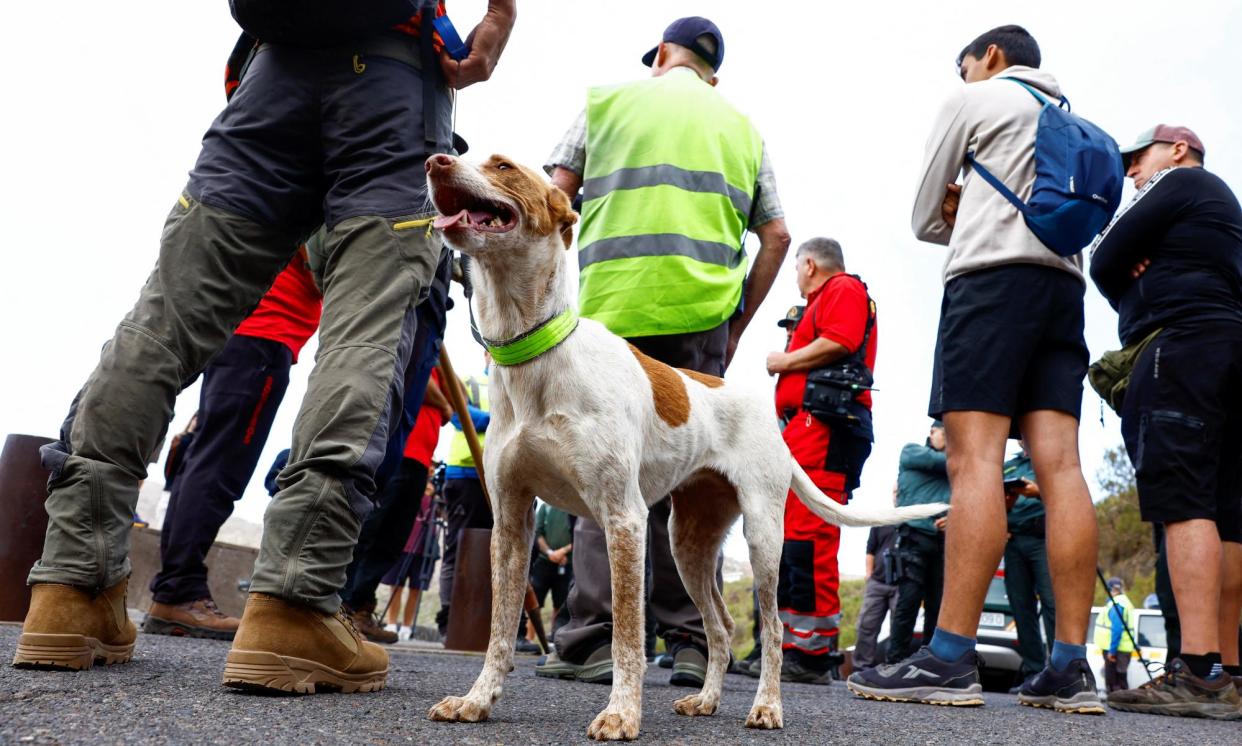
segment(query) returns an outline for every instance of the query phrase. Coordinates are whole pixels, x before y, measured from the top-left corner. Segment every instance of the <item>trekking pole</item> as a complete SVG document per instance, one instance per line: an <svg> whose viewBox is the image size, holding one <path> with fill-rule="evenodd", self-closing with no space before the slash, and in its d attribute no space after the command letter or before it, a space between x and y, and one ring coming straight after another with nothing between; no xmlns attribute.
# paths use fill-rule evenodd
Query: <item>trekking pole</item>
<svg viewBox="0 0 1242 746"><path fill-rule="evenodd" d="M1115 600L1109 589L1101 568L1097 564L1097 575L1106 593L1108 600L1112 607L1116 609L1120 618L1124 632L1129 638L1137 656L1145 671L1149 678L1149 681L1154 680L1150 669L1151 663L1144 658L1141 647L1134 634L1127 623L1125 611Z"/></svg>

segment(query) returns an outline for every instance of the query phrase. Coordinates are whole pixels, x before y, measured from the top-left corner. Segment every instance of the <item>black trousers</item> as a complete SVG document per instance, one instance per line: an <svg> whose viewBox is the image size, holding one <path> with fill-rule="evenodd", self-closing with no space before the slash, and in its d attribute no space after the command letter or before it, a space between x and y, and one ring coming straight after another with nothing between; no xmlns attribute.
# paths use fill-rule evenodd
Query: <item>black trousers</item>
<svg viewBox="0 0 1242 746"><path fill-rule="evenodd" d="M541 608L550 593L553 607L556 611L551 630L552 635L569 620L569 611L566 603L572 581L572 565L561 567L543 558L536 558L531 562L530 581Z"/></svg>
<svg viewBox="0 0 1242 746"><path fill-rule="evenodd" d="M347 569L347 580L341 595L344 603L355 610L372 610L376 604L376 591L381 580L400 558L404 547L417 518L428 475L428 467L415 459L405 458L401 462L396 475L387 481L378 493L375 507L363 522L353 560Z"/></svg>
<svg viewBox="0 0 1242 746"><path fill-rule="evenodd" d="M892 619L887 659L890 663L898 662L913 653L913 633L920 605L924 606L923 643L928 643L937 623L943 589L944 573L944 535L940 532L934 537L903 525L899 529L898 553L902 564L902 574L897 584L898 598Z"/></svg>
<svg viewBox="0 0 1242 746"><path fill-rule="evenodd" d="M1046 637L1049 647L1055 638L1055 604L1044 535L1013 534L1007 544L1004 553L1005 571L1004 584L1013 612L1022 662L1021 673L1024 677L1039 673L1044 667L1048 651L1044 643ZM1040 632L1041 616L1044 628L1043 637Z"/></svg>
<svg viewBox="0 0 1242 746"><path fill-rule="evenodd" d="M455 573L456 559L461 531L468 528L493 528L493 518L478 478L446 479L444 490L447 518L440 578L440 593L442 610L450 606Z"/></svg>
<svg viewBox="0 0 1242 746"><path fill-rule="evenodd" d="M283 343L235 334L204 372L198 414L198 425L173 486L161 533L161 569L150 585L155 602L174 604L210 597L205 558L220 528L233 511L235 501L240 499L257 465L288 383L293 354Z"/></svg>

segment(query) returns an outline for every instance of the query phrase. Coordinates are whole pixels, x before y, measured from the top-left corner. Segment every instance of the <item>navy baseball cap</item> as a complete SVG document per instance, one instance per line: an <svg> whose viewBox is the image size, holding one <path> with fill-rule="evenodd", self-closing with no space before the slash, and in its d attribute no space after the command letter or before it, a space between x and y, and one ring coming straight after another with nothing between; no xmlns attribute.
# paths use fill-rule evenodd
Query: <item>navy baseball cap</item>
<svg viewBox="0 0 1242 746"><path fill-rule="evenodd" d="M703 17L693 16L679 19L670 24L664 31L662 42L670 42L692 50L701 58L712 66L714 71L718 71L723 61L724 53L724 41L719 28L711 21ZM716 50L714 54L703 48L697 41L699 37L706 34L714 37ZM645 66L652 67L658 50L658 45L643 56L642 61Z"/></svg>

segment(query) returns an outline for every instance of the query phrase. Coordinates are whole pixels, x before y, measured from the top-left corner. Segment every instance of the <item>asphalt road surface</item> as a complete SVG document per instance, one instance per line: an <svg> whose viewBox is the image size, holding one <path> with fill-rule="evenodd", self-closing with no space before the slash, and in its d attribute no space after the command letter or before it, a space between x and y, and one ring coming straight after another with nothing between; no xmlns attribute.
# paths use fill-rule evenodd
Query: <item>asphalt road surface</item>
<svg viewBox="0 0 1242 746"><path fill-rule="evenodd" d="M427 708L445 695L465 693L482 663L479 656L394 650L387 689L373 694L272 697L240 693L219 685L228 643L141 635L133 662L79 673L20 671L7 665L20 630L0 625L0 744L44 743L229 744L586 744L586 725L606 703L608 687L535 678L532 657L520 657L489 722L478 724L436 724L425 719ZM1015 697L989 693L985 707L962 709L871 702L854 699L839 682L830 687L784 684L785 730L762 732L742 727L757 681L728 675L721 709L714 717L686 718L672 713L671 702L688 691L667 685L668 671L653 666L648 671L640 742L684 744L952 744L975 743L1060 745L1070 743L1111 744L1241 744L1242 724L1115 713L1103 717L1071 716L1017 706Z"/></svg>

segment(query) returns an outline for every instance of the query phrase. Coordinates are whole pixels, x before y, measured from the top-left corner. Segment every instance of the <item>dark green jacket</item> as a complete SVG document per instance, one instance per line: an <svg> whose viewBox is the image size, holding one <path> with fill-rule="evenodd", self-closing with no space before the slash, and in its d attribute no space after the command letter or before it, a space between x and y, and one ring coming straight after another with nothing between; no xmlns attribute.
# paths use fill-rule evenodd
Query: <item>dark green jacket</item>
<svg viewBox="0 0 1242 746"><path fill-rule="evenodd" d="M938 451L926 445L912 443L906 445L901 452L899 466L897 506L905 506L939 502L948 503L950 498L950 488L947 474L946 457L943 451ZM905 524L921 532L934 536L939 533L934 524L934 518L912 520Z"/></svg>
<svg viewBox="0 0 1242 746"><path fill-rule="evenodd" d="M1019 496L1013 507L1007 515L1008 532L1013 533L1043 533L1036 528L1044 521L1045 511L1042 501L1033 497ZM1035 482L1035 474L1029 456L1020 453L1003 464L1003 480L1022 478Z"/></svg>
<svg viewBox="0 0 1242 746"><path fill-rule="evenodd" d="M542 502L536 513L536 536L543 536L550 550L555 550L571 543L573 539L573 530L569 514ZM545 556L540 553L536 558L545 562L549 562Z"/></svg>

